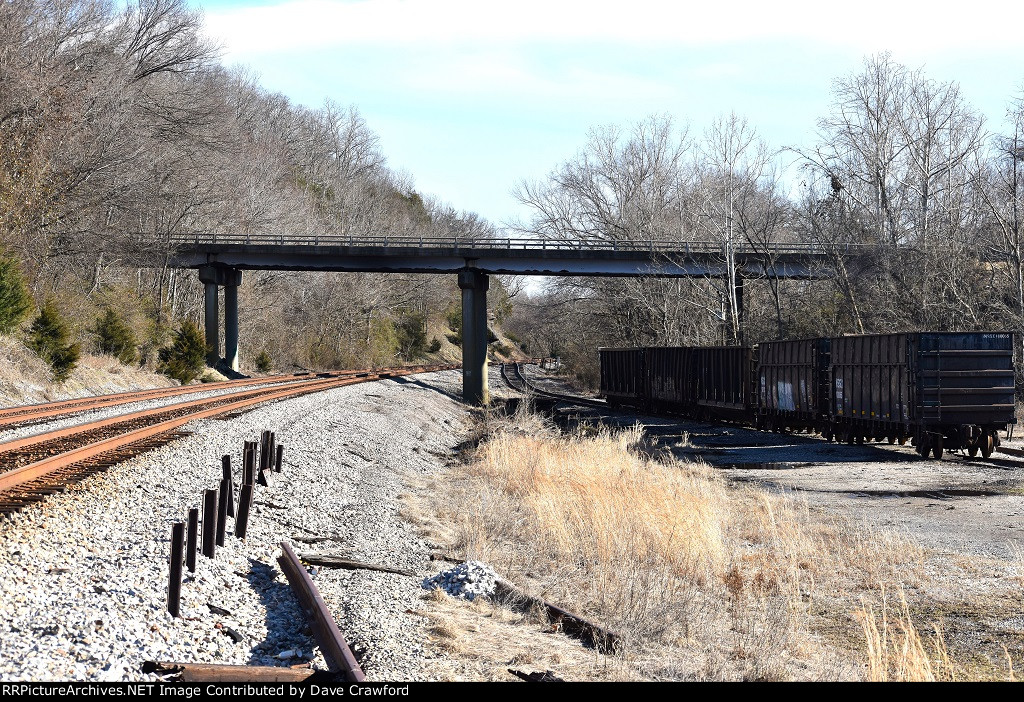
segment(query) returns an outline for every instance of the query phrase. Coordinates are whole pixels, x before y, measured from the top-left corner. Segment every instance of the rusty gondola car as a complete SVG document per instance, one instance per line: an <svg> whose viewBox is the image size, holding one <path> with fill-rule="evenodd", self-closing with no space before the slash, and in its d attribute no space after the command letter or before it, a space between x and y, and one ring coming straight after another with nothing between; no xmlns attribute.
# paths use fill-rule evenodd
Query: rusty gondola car
<svg viewBox="0 0 1024 702"><path fill-rule="evenodd" d="M730 419L777 431L806 429L819 432L827 438L862 444L865 440L912 441L921 455L940 458L946 449L961 449L988 457L999 443L998 432L1015 423L1014 336L1008 332L925 332L919 333L851 336L762 343L759 347L693 347L601 349L601 393L610 403L704 419Z"/></svg>

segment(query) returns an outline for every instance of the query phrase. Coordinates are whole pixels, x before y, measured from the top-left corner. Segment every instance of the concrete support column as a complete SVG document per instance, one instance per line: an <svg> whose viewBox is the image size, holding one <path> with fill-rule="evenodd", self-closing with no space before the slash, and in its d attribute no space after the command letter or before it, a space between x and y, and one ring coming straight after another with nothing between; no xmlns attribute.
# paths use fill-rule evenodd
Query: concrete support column
<svg viewBox="0 0 1024 702"><path fill-rule="evenodd" d="M233 371L239 371L239 334L237 293L238 285L241 281L241 271L231 271L232 275L227 275L224 294L225 363Z"/></svg>
<svg viewBox="0 0 1024 702"><path fill-rule="evenodd" d="M205 326L205 338L207 346L207 365L215 366L220 356L219 331L219 317L218 286L216 282L208 282L204 279L201 271L200 278L204 284L205 302L204 322Z"/></svg>
<svg viewBox="0 0 1024 702"><path fill-rule="evenodd" d="M488 279L486 274L467 268L459 273L458 282L462 292L463 400L469 405L486 405L489 401L487 377L487 313L486 292L488 288Z"/></svg>
<svg viewBox="0 0 1024 702"><path fill-rule="evenodd" d="M215 367L220 360L220 333L218 287L224 285L225 309L224 327L226 362L231 370L238 371L238 319L237 288L241 281L241 270L207 265L198 269L200 280L205 286L205 333L208 350L207 364Z"/></svg>

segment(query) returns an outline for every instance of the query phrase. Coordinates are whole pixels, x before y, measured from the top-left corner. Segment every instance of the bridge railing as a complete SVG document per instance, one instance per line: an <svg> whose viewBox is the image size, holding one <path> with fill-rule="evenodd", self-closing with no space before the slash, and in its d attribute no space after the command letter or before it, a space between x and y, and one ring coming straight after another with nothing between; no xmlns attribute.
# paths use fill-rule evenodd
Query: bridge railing
<svg viewBox="0 0 1024 702"><path fill-rule="evenodd" d="M506 237L490 238L379 236L298 235L231 234L196 234L173 236L171 245L182 246L236 245L317 247L384 248L426 248L549 251L595 251L688 254L724 254L726 250L722 243L716 242L665 240L631 240L627 241L595 240L572 242ZM733 251L740 254L822 254L836 251L836 247L827 248L813 243L778 243L763 248L746 245L734 246ZM839 253L850 253L867 248L859 245L839 246Z"/></svg>

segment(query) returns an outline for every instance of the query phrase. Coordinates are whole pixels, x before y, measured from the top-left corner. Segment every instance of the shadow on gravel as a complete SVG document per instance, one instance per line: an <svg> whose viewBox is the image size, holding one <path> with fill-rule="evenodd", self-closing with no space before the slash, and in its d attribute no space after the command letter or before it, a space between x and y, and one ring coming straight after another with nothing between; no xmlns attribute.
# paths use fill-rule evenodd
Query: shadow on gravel
<svg viewBox="0 0 1024 702"><path fill-rule="evenodd" d="M304 654L312 652L315 643L299 604L290 586L276 580L279 572L276 568L250 557L250 568L245 577L253 591L259 596L261 604L265 607L267 636L262 642L251 642L249 664L286 666L308 660L291 658L282 660L277 657L282 651L300 649Z"/></svg>
<svg viewBox="0 0 1024 702"><path fill-rule="evenodd" d="M458 403L462 403L462 397L461 393L453 393L436 386L425 383L420 380L411 378L408 376L402 376L389 379L396 383L406 385L406 384L415 385L428 390L442 394Z"/></svg>
<svg viewBox="0 0 1024 702"><path fill-rule="evenodd" d="M738 476L733 478L736 482L745 483L752 483L776 491L785 492L789 491L802 492L811 492L820 494L843 495L852 497L875 498L921 498L935 500L950 500L967 497L987 497L1004 496L1009 493L991 490L956 488L942 488L927 490L860 490L856 489L842 490L833 490L780 484L772 481L764 480L754 477Z"/></svg>

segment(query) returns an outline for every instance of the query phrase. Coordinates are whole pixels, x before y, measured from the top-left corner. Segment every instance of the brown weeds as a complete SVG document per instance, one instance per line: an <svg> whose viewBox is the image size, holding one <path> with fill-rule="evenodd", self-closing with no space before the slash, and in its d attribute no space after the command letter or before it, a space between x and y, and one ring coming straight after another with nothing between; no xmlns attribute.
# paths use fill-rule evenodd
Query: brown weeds
<svg viewBox="0 0 1024 702"><path fill-rule="evenodd" d="M490 421L489 435L436 493L430 509L446 529L452 551L484 561L535 594L573 610L619 633L626 640L617 677L741 679L771 680L816 676L813 667L795 659L828 660L807 624L809 610L821 590L835 592L862 587L864 582L896 583L917 565L922 551L908 539L854 529L844 522L812 513L804 502L749 486L729 485L703 462L678 462L647 446L642 426L616 432L590 427L565 437L537 415L521 412L507 421ZM828 677L857 677L857 669L848 663L839 672L829 670Z"/></svg>
<svg viewBox="0 0 1024 702"><path fill-rule="evenodd" d="M872 604L866 603L855 614L863 629L867 650L867 678L871 681L910 681L925 682L957 679L939 623L934 623L930 654L912 621L905 594L900 590L898 605L892 606L883 589L880 618L880 623Z"/></svg>

